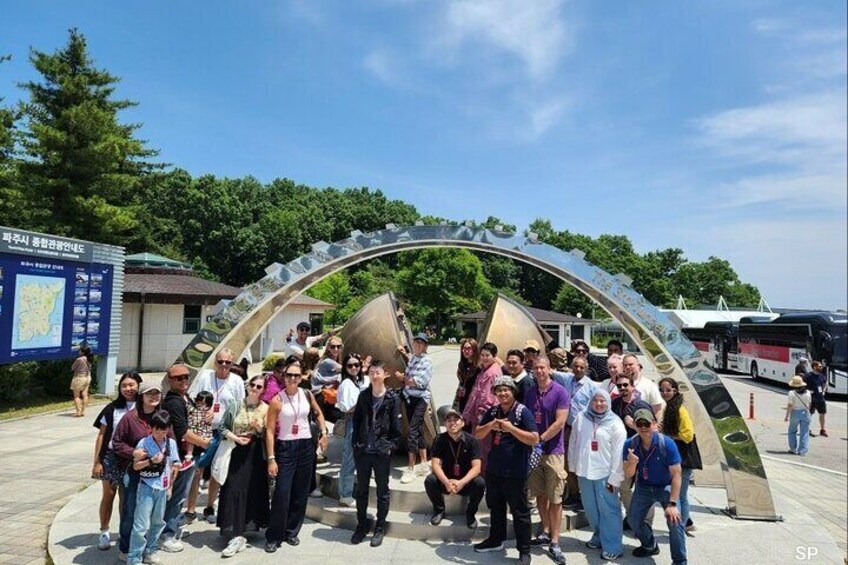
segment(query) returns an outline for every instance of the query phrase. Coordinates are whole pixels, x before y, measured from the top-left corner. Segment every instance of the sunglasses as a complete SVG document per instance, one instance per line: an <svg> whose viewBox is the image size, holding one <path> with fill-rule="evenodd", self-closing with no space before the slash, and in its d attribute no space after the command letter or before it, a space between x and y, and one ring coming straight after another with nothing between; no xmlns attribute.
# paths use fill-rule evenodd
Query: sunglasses
<svg viewBox="0 0 848 565"><path fill-rule="evenodd" d="M359 363L348 363L346 366L346 367L351 368L356 368L361 367L361 364Z"/></svg>
<svg viewBox="0 0 848 565"><path fill-rule="evenodd" d="M661 387L660 392L664 393L668 393L675 392L675 390L670 388L662 388Z"/></svg>
<svg viewBox="0 0 848 565"><path fill-rule="evenodd" d="M650 422L643 420L639 420L635 422L636 427L639 428L647 428L651 426L651 422Z"/></svg>
<svg viewBox="0 0 848 565"><path fill-rule="evenodd" d="M589 352L588 350L584 349L577 349L576 348L575 353L580 354L585 354Z"/></svg>
<svg viewBox="0 0 848 565"><path fill-rule="evenodd" d="M289 372L285 373L285 378L291 379L300 378L302 375L299 373L287 373Z"/></svg>
<svg viewBox="0 0 848 565"><path fill-rule="evenodd" d="M232 365L233 362L231 361L221 360L217 360L217 364L220 366L228 366Z"/></svg>
<svg viewBox="0 0 848 565"><path fill-rule="evenodd" d="M189 375L176 375L174 376L169 376L169 379L173 381L183 382L189 380Z"/></svg>
<svg viewBox="0 0 848 565"><path fill-rule="evenodd" d="M629 388L630 384L626 382L624 383L617 383L616 386L618 389L622 389Z"/></svg>
<svg viewBox="0 0 848 565"><path fill-rule="evenodd" d="M343 346L339 344L332 344L328 346L331 349L339 349Z"/></svg>
<svg viewBox="0 0 848 565"><path fill-rule="evenodd" d="M260 384L252 384L251 383L250 388L254 389L261 390L264 388L264 385Z"/></svg>

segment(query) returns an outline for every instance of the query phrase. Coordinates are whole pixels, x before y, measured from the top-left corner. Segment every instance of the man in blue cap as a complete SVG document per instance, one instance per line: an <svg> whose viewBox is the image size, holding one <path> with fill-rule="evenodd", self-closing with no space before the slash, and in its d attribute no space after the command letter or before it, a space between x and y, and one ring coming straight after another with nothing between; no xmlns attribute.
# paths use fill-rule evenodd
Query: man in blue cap
<svg viewBox="0 0 848 565"><path fill-rule="evenodd" d="M427 461L427 447L424 436L424 421L430 402L430 395L429 384L432 377L432 363L426 352L429 341L427 334L422 332L414 336L411 356L403 345L398 345L398 350L405 359L407 365L404 373L396 372L396 377L403 380L403 394L409 426L407 442L409 467L401 479L401 483L411 483L417 475L424 476L428 475L430 471ZM420 466L416 468L416 453L420 458Z"/></svg>

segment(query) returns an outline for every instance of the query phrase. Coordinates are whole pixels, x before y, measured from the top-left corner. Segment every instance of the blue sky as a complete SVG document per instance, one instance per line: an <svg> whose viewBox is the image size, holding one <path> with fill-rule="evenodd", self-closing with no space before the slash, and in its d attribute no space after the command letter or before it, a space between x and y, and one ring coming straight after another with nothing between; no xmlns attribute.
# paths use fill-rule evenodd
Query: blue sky
<svg viewBox="0 0 848 565"><path fill-rule="evenodd" d="M0 2L0 54L12 54L12 62L0 65L0 94L8 103L20 96L15 84L33 77L26 57L31 46L49 52L64 45L69 26L83 31L98 65L123 78L117 93L141 103L124 118L144 123L141 133L165 160L197 174L252 175L265 182L280 176L318 187L368 186L415 204L422 213L457 219L499 217L522 228L538 217L550 218L556 228L591 234L624 233L640 251L677 246L695 261L714 255L729 259L743 279L758 286L772 306L845 308L848 291L846 232L846 6L844 1L569 2L554 0L430 0L194 2Z"/></svg>

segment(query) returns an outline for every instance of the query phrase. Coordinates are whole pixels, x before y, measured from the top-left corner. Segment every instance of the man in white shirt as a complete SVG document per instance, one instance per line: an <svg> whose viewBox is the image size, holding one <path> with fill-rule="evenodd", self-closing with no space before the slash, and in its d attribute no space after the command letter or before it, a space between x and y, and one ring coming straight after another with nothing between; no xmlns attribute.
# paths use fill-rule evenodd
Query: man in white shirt
<svg viewBox="0 0 848 565"><path fill-rule="evenodd" d="M299 360L303 360L303 354L308 348L320 346L329 333L322 334L317 336L310 336L311 326L308 322L302 321L296 325L296 338L294 330L290 330L286 338L286 343L285 352L287 357L293 355Z"/></svg>
<svg viewBox="0 0 848 565"><path fill-rule="evenodd" d="M193 382L189 390L189 395L193 400L200 391L207 391L213 393L212 426L215 435L229 406L241 405L245 397L245 388L243 380L237 375L229 372L233 364L234 354L230 349L224 348L217 354L214 369L207 369L199 373ZM215 523L214 504L218 494L219 486L214 478L210 478L208 489L207 505L204 509L204 517L211 523Z"/></svg>
<svg viewBox="0 0 848 565"><path fill-rule="evenodd" d="M633 379L633 386L640 392L641 400L651 405L654 414L659 414L665 405L656 383L647 378L642 377L641 372L643 367L636 356L631 353L624 355L623 364L623 371Z"/></svg>

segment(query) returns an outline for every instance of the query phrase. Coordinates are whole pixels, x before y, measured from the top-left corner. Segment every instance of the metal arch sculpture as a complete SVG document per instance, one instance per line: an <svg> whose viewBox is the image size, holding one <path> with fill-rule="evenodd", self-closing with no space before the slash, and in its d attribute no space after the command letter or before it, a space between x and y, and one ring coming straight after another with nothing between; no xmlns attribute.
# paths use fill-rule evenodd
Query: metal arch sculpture
<svg viewBox="0 0 848 565"><path fill-rule="evenodd" d="M238 352L244 350L271 320L278 310L286 306L293 298L324 277L360 262L400 251L432 247L456 247L498 254L532 265L564 280L594 300L622 325L653 363L661 375L674 377L684 390L698 393L685 395L685 405L692 415L705 463L720 463L728 500L728 513L737 518L778 520L762 461L746 424L733 400L715 373L703 363L698 351L661 312L630 287L630 279L622 274L613 276L584 260L581 251L566 252L538 241L534 235L523 236L464 225L420 225L400 227L389 224L386 228L372 233L352 232L349 238L332 244L321 242L313 244L311 252L285 265L274 264L268 275L250 285L196 335L178 359L195 370L211 367L214 352L226 347Z"/></svg>

